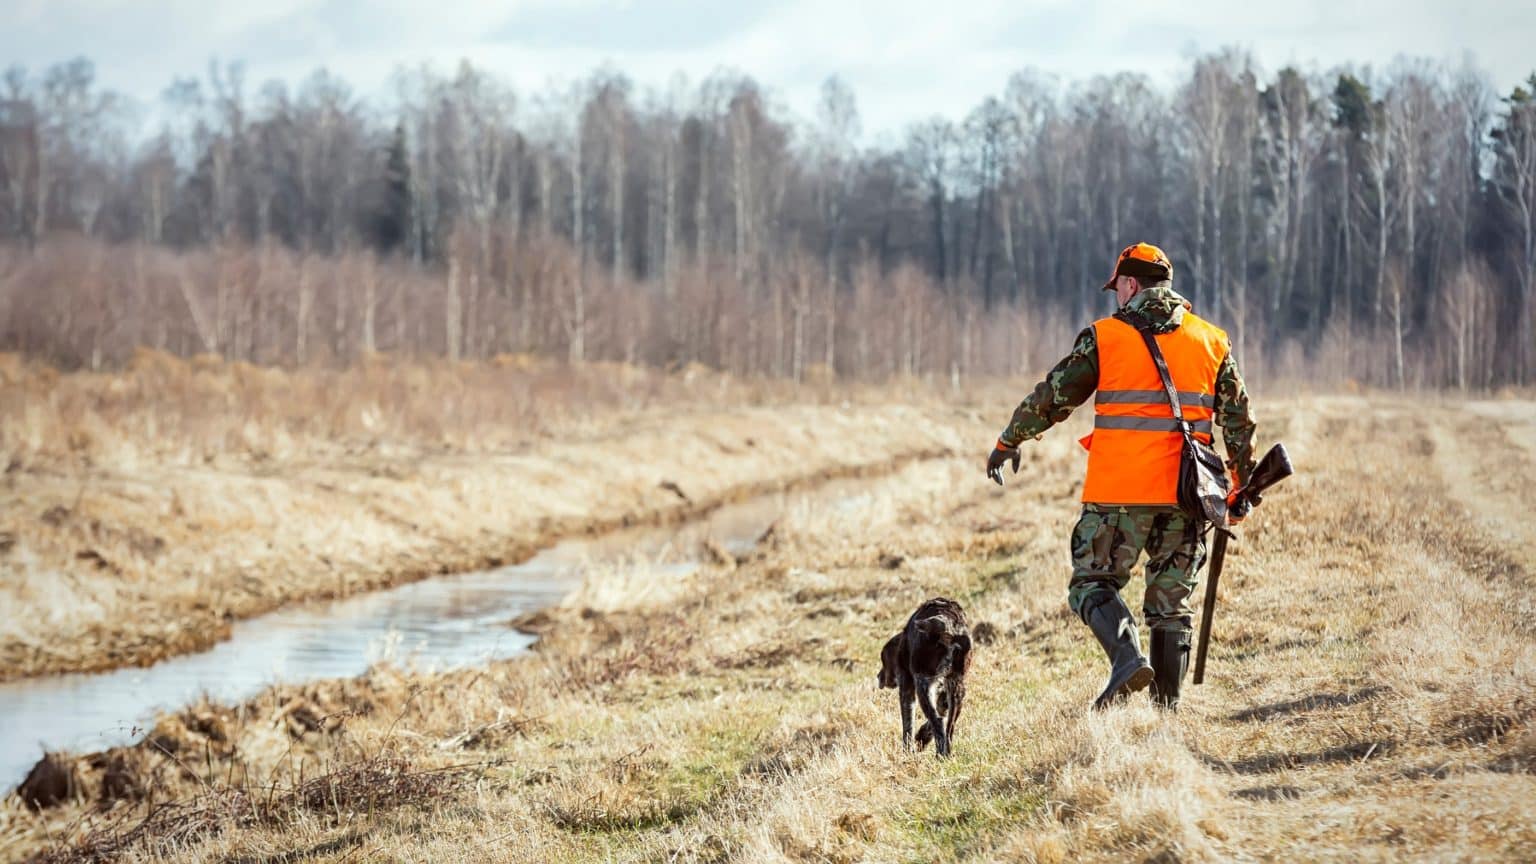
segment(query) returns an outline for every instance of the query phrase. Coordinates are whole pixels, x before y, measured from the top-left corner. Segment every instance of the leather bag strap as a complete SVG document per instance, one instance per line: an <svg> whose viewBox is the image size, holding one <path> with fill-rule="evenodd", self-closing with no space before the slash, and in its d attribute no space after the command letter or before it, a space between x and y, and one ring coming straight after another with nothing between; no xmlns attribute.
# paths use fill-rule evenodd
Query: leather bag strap
<svg viewBox="0 0 1536 864"><path fill-rule="evenodd" d="M1153 335L1149 331L1138 328L1138 332L1142 337L1148 349L1166 391L1174 417L1183 435L1187 438L1191 438L1191 430L1183 415L1181 403L1163 355Z"/></svg>

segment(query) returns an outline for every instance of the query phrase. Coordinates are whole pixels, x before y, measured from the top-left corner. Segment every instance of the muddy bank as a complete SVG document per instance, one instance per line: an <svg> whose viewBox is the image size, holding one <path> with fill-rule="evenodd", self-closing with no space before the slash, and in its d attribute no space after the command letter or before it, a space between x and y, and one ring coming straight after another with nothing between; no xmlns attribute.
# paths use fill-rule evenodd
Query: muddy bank
<svg viewBox="0 0 1536 864"><path fill-rule="evenodd" d="M232 623L302 601L338 598L448 573L490 568L520 561L564 538L634 526L690 520L741 498L853 476L882 473L912 460L953 452L987 434L973 414L940 404L921 406L784 406L676 413L659 410L628 417L621 435L607 422L590 440L571 437L493 454L382 446L367 452L286 461L226 459L189 467L135 459L75 472L25 468L5 476L0 514L0 601L8 610L0 629L0 679L151 664L166 657L202 650L228 636Z"/></svg>

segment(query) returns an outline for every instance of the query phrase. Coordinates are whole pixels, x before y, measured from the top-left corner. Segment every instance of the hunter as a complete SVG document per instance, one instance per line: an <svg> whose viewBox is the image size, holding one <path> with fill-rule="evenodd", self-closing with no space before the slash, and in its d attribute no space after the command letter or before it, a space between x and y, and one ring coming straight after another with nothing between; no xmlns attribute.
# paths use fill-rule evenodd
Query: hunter
<svg viewBox="0 0 1536 864"><path fill-rule="evenodd" d="M1162 249L1144 242L1125 248L1103 290L1115 292L1119 310L1080 332L1072 349L1018 407L987 459L987 475L1001 485L1003 464L1018 472L1021 442L1039 437L1096 392L1094 431L1079 441L1089 451L1081 514L1071 536L1072 573L1067 600L1073 612L1090 627L1111 662L1110 680L1093 705L1099 709L1149 686L1155 704L1176 709L1193 633L1190 599L1206 555L1203 524L1178 508L1176 488L1182 441L1168 396L1140 330L1151 331L1163 354L1187 420L1202 443L1212 444L1213 424L1221 426L1234 490L1246 482L1254 466L1253 441L1255 426L1247 393L1224 331L1194 314L1190 303L1172 288L1172 265ZM1147 553L1143 615L1150 630L1150 662L1141 652L1135 619L1120 596L1142 551Z"/></svg>

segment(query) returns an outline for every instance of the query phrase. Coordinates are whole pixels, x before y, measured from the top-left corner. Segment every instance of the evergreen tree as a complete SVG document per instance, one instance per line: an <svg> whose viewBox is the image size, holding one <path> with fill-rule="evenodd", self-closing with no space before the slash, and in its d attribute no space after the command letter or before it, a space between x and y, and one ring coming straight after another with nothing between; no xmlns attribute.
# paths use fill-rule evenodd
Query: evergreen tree
<svg viewBox="0 0 1536 864"><path fill-rule="evenodd" d="M381 199L373 221L372 232L376 248L382 253L388 254L403 245L410 231L412 214L410 165L403 123L397 123L388 148L383 178Z"/></svg>

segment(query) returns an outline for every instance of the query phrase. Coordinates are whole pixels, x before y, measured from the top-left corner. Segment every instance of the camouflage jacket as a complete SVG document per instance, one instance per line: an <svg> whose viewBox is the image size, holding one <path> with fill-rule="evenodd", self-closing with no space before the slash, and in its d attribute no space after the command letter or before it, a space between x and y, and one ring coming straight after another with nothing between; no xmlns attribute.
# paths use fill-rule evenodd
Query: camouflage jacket
<svg viewBox="0 0 1536 864"><path fill-rule="evenodd" d="M1007 446L1017 446L1027 439L1037 438L1052 426L1064 420L1096 390L1098 382L1098 353L1094 328L1090 326L1079 333L1070 353L1053 368L1016 409L999 442ZM1246 483L1254 464L1253 443L1255 423L1245 385L1230 352L1221 362L1216 379L1215 422L1222 430L1229 469L1236 471L1239 484ZM1188 302L1172 288L1170 282L1150 286L1140 292L1113 316L1133 325L1160 334L1176 329L1182 322Z"/></svg>

